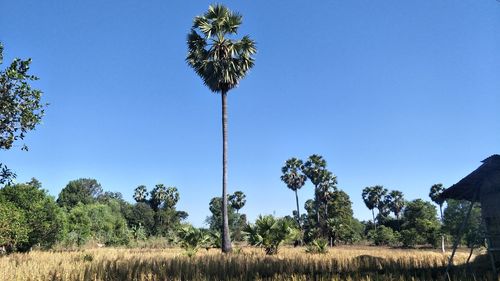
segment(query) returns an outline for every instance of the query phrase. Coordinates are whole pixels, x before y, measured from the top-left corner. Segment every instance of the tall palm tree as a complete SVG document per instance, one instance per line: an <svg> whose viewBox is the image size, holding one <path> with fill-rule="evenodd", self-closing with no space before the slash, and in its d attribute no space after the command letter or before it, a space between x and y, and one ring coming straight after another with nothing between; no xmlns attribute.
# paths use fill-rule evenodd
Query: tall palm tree
<svg viewBox="0 0 500 281"><path fill-rule="evenodd" d="M442 208L444 201L440 196L441 194L445 189L441 183L439 183L431 186L429 194L430 199L439 206L440 212L440 217L441 225L443 222L443 213ZM445 245L444 236L442 233L441 238L441 247L443 254L445 251Z"/></svg>
<svg viewBox="0 0 500 281"><path fill-rule="evenodd" d="M396 190L392 190L387 197L388 199L388 204L390 211L392 211L396 217L398 222L398 226L399 230L401 230L400 223L400 215L405 205L404 194L400 191Z"/></svg>
<svg viewBox="0 0 500 281"><path fill-rule="evenodd" d="M281 180L286 184L288 188L295 192L297 213L297 221L300 227L301 224L300 217L299 203L298 194L298 190L303 187L307 178L302 172L301 168L303 164L302 160L301 160L294 157L287 160L282 168L282 173Z"/></svg>
<svg viewBox="0 0 500 281"><path fill-rule="evenodd" d="M302 169L303 173L309 178L315 187L315 204L317 219L317 225L319 228L320 221L319 204L320 206L319 197L319 188L321 184L328 181L332 175L326 168L327 164L323 157L319 155L314 154L309 156L308 160L303 164Z"/></svg>
<svg viewBox="0 0 500 281"><path fill-rule="evenodd" d="M222 110L223 157L222 196L223 200L222 209L223 218L222 235L222 252L227 253L232 250L229 232L227 202L227 146L228 142L227 135L227 95L229 91L237 86L240 81L254 65L254 60L253 56L256 52L255 42L245 35L239 40L233 39L242 23L242 16L221 5L211 5L204 15L195 17L191 30L187 37L188 51L186 61L202 79L204 83L212 92L221 94Z"/></svg>
<svg viewBox="0 0 500 281"><path fill-rule="evenodd" d="M377 224L375 221L374 209L379 207L384 198L384 197L387 193L387 189L383 188L383 186L377 185L375 186L363 188L362 197L366 206L372 211L373 221L375 228L376 230L377 228Z"/></svg>

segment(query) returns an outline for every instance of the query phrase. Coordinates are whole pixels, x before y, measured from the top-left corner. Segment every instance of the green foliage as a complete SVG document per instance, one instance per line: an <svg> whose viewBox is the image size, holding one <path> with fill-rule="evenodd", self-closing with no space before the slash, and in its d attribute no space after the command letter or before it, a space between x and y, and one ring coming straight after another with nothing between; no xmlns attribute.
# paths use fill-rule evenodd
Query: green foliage
<svg viewBox="0 0 500 281"><path fill-rule="evenodd" d="M89 239L93 239L94 241L108 245L125 245L129 243L130 237L126 222L121 213L115 211L108 205L98 203L86 205L80 203L70 210L68 217L68 231L67 244L75 243L76 245L81 246L86 243Z"/></svg>
<svg viewBox="0 0 500 281"><path fill-rule="evenodd" d="M87 204L91 204L97 201L97 198L102 195L103 190L100 184L94 179L89 179L81 178L81 179L70 181L61 191L58 197L57 202L61 207L65 207L69 209L75 207L78 203Z"/></svg>
<svg viewBox="0 0 500 281"><path fill-rule="evenodd" d="M12 203L4 200L3 198L0 198L0 246L5 246L9 252L16 249L17 244L25 243L28 242L28 235L30 231L26 224L26 220L23 212Z"/></svg>
<svg viewBox="0 0 500 281"><path fill-rule="evenodd" d="M211 199L209 205L209 209L212 215L206 218L206 222L209 226L209 229L213 232L220 232L222 227L222 201L221 197L215 197ZM246 224L246 215L237 213L231 204L228 204L228 216L229 228L233 236L232 238L241 242L242 238L240 234L243 228Z"/></svg>
<svg viewBox="0 0 500 281"><path fill-rule="evenodd" d="M141 225L143 226L147 236L150 236L156 233L155 226L155 213L151 207L147 203L141 202L137 202L132 208L131 212L129 213L127 218L128 222L131 227Z"/></svg>
<svg viewBox="0 0 500 281"><path fill-rule="evenodd" d="M407 203L407 205L403 212L403 220L404 222L402 228L408 230L414 229L418 233L422 236L425 242L434 246L437 246L440 228L440 224L437 218L437 214L436 209L430 202L423 201L422 199L417 199Z"/></svg>
<svg viewBox="0 0 500 281"><path fill-rule="evenodd" d="M409 229L405 229L400 232L400 239L399 239L402 244L402 246L408 248L413 247L420 244L424 244L426 241L424 237L418 233L416 229L415 228L411 228Z"/></svg>
<svg viewBox="0 0 500 281"><path fill-rule="evenodd" d="M307 244L306 251L307 253L318 254L326 254L328 251L328 240L321 238L319 239L314 239L308 246Z"/></svg>
<svg viewBox="0 0 500 281"><path fill-rule="evenodd" d="M182 211L177 211L175 207L180 198L179 192L176 187L167 187L162 184L157 184L153 190L148 194L146 186L142 185L138 186L134 191L134 198L137 202L126 215L129 226L135 226L139 224L143 225L148 235L165 235L173 231L176 231L182 221L187 218L188 214Z"/></svg>
<svg viewBox="0 0 500 281"><path fill-rule="evenodd" d="M41 121L47 104L41 102L42 91L33 88L29 84L39 79L36 76L28 74L30 67L31 59L24 60L16 58L5 70L0 70L0 150L7 150L11 148L15 141L24 139L28 131L33 130ZM10 181L16 175L10 170L4 164L0 163L0 185ZM3 64L3 46L0 41L0 64ZM22 149L27 151L27 146L23 144Z"/></svg>
<svg viewBox="0 0 500 281"><path fill-rule="evenodd" d="M60 239L63 233L65 224L63 211L57 205L52 197L48 195L46 191L41 189L37 180L24 184L9 185L0 190L0 197L11 203L19 210L23 213L28 231L28 240L17 244L17 248L22 251L28 250L35 245L39 245L44 248L52 246L56 241Z"/></svg>
<svg viewBox="0 0 500 281"><path fill-rule="evenodd" d="M443 225L443 232L453 237L458 233L461 225L466 218L467 213L471 203L467 201L448 200L446 209L444 210ZM478 245L482 245L484 242L484 235L483 231L480 204L475 203L470 215L468 223L465 226L462 239L460 243L468 246L469 247L474 247Z"/></svg>
<svg viewBox="0 0 500 281"><path fill-rule="evenodd" d="M369 232L368 237L373 241L375 245L379 246L384 245L392 245L396 243L397 242L399 238L398 233L393 231L391 228L381 225L375 229L374 229Z"/></svg>
<svg viewBox="0 0 500 281"><path fill-rule="evenodd" d="M68 234L66 238L66 245L70 245L75 244L78 246L82 246L90 239L91 235L91 222L88 214L86 209L84 205L80 203L74 208L69 211L68 218Z"/></svg>
<svg viewBox="0 0 500 281"><path fill-rule="evenodd" d="M180 227L178 232L178 236L180 239L180 246L185 250L187 255L191 257L196 254L200 247L208 247L210 240L210 236L205 232L201 230L190 225L187 224Z"/></svg>
<svg viewBox="0 0 500 281"><path fill-rule="evenodd" d="M226 92L235 87L238 83L254 65L254 60L253 56L256 52L255 43L247 35L238 40L231 39L237 34L238 29L242 22L242 16L231 11L222 5L209 6L208 10L203 16L199 16L194 19L193 25L187 39L188 47L188 53L186 61L202 79L205 85L213 92Z"/></svg>
<svg viewBox="0 0 500 281"><path fill-rule="evenodd" d="M250 245L262 247L267 255L277 254L280 245L285 242L296 238L300 235L300 231L296 228L294 223L288 220L281 218L276 218L270 215L265 216L259 216L254 225L247 225L244 229L247 241Z"/></svg>
<svg viewBox="0 0 500 281"><path fill-rule="evenodd" d="M239 212L239 210L244 207L244 206L246 203L246 195L241 191L237 191L230 195L228 197L229 203L233 209L235 209L238 214Z"/></svg>

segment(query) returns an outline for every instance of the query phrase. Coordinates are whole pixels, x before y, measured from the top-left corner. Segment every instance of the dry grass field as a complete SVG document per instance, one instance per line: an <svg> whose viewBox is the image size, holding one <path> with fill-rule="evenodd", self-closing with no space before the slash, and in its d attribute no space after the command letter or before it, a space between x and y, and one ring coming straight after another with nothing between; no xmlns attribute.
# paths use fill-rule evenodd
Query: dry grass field
<svg viewBox="0 0 500 281"><path fill-rule="evenodd" d="M217 250L200 250L196 256L189 257L180 249L128 249L110 248L55 252L45 251L36 251L25 254L14 254L0 258L0 279L5 281L18 280L152 280L368 280L442 280L444 268L447 263L447 256L434 251L393 249L374 247L356 247L337 247L322 255L305 253L304 248L283 248L277 256L265 256L260 249L247 247L239 248L231 255L223 255ZM465 276L465 267L458 266L455 270L456 280L474 280ZM467 257L467 253L458 253L455 260L457 265L463 264ZM478 280L487 280L486 276L478 276Z"/></svg>

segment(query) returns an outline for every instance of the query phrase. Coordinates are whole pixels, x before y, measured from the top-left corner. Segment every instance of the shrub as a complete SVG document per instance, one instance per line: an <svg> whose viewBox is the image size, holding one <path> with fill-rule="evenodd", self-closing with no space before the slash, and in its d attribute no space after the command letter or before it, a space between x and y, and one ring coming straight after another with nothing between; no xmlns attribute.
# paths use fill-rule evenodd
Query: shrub
<svg viewBox="0 0 500 281"><path fill-rule="evenodd" d="M425 243L425 238L420 235L416 230L417 229L411 228L413 229L406 229L401 231L400 236L400 242L402 243L403 247L413 247L417 245L417 244L421 244Z"/></svg>
<svg viewBox="0 0 500 281"><path fill-rule="evenodd" d="M315 239L307 246L306 251L307 253L320 254L324 254L328 252L328 241L325 239L319 238L321 239Z"/></svg>
<svg viewBox="0 0 500 281"><path fill-rule="evenodd" d="M378 246L383 245L391 245L397 242L398 240L399 235L398 233L393 231L391 228L381 225L379 226L378 226L376 230L371 230L368 235L370 239L374 242L374 244Z"/></svg>
<svg viewBox="0 0 500 281"><path fill-rule="evenodd" d="M294 226L292 221L281 218L276 218L270 215L265 216L259 216L254 225L248 225L245 227L243 232L245 235L249 244L254 246L258 246L262 247L267 255L277 254L280 245L285 242L297 238L300 234L298 230Z"/></svg>

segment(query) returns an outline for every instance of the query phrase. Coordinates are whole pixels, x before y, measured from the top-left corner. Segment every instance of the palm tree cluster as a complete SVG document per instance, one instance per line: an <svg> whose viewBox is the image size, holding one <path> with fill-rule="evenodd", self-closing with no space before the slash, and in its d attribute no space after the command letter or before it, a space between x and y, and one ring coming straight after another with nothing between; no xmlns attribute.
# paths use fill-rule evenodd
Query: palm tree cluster
<svg viewBox="0 0 500 281"><path fill-rule="evenodd" d="M352 213L351 202L348 195L337 187L337 180L335 175L327 169L327 161L321 156L313 153L305 162L294 157L287 160L282 168L282 173L281 180L295 193L296 205L296 209L294 216L298 224L304 231L306 241L311 241L316 238L324 238L329 240L332 246L336 241L348 239L353 233L351 226L352 224ZM304 186L309 179L314 186L314 199L305 201L305 207L307 214L301 216L299 207L298 190Z"/></svg>
<svg viewBox="0 0 500 281"><path fill-rule="evenodd" d="M398 190L393 190L389 192L387 189L380 185L377 185L369 187L365 187L362 192L362 197L364 202L368 209L372 210L373 223L376 229L378 224L387 218L392 211L396 217L400 229L400 216L405 204L404 196L402 192ZM377 220L376 221L374 209L378 210Z"/></svg>
<svg viewBox="0 0 500 281"><path fill-rule="evenodd" d="M148 193L146 186L141 185L134 189L133 199L144 208L150 208L152 211L154 220L153 233L158 235L169 231L173 231L179 222L181 220L187 217L187 213L181 211L177 211L175 207L180 198L179 192L177 188L172 186L168 187L162 184L158 184Z"/></svg>

